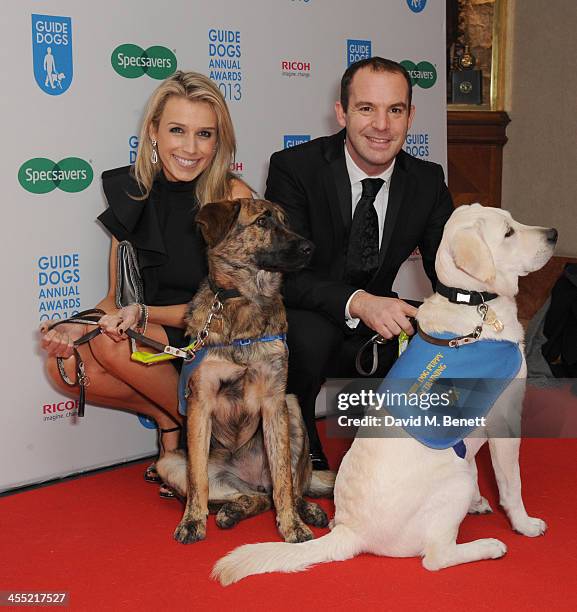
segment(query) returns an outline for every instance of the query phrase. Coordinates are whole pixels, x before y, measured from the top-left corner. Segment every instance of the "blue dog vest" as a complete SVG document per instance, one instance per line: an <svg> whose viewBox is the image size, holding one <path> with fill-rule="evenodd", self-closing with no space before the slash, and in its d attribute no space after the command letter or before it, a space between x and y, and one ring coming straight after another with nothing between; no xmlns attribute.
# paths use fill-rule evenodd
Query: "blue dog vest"
<svg viewBox="0 0 577 612"><path fill-rule="evenodd" d="M518 372L522 363L522 355L518 345L510 341L484 340L454 348L432 344L417 335L411 341L407 349L395 363L379 387L379 394L387 394L384 405L397 424L402 426L411 436L430 448L441 449L453 447L458 456L464 458L466 451L463 439L479 426L479 419L487 415L498 398ZM454 335L444 333L433 336L442 339L451 339Z"/></svg>
<svg viewBox="0 0 577 612"><path fill-rule="evenodd" d="M257 342L269 342L277 340L286 341L286 334L277 334L279 335L266 336L258 338L238 339L229 344L213 345L195 351L195 358L190 360L185 360L180 374L178 386L178 398L179 404L178 409L180 414L185 416L187 412L187 394L188 382L190 377L196 368L201 364L209 349L223 348L232 346L241 347L246 347Z"/></svg>

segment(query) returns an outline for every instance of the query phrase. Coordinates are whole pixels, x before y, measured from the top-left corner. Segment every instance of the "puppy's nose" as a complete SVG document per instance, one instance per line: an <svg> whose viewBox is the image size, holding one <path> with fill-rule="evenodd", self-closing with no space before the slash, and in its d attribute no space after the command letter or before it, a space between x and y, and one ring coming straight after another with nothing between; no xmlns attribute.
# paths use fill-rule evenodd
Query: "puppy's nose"
<svg viewBox="0 0 577 612"><path fill-rule="evenodd" d="M308 241L302 241L300 245L299 246L299 253L303 255L304 256L310 257L312 254L314 250L314 246L312 242Z"/></svg>
<svg viewBox="0 0 577 612"><path fill-rule="evenodd" d="M547 241L551 243L556 244L558 237L558 231L554 228L550 228L552 229L548 229L546 233Z"/></svg>

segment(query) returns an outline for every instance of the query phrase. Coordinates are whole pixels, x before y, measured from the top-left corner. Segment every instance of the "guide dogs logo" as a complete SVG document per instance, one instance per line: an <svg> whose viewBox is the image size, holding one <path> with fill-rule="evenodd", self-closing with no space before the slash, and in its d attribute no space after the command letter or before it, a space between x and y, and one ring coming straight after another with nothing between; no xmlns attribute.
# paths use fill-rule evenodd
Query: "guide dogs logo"
<svg viewBox="0 0 577 612"><path fill-rule="evenodd" d="M241 31L218 28L209 28L208 33L209 76L218 86L226 101L242 101L242 86L243 76L241 60L242 55L241 36Z"/></svg>
<svg viewBox="0 0 577 612"><path fill-rule="evenodd" d="M39 87L46 93L50 95L59 95L65 92L71 86L73 75L72 34L71 18L67 17L32 14L32 39L34 76Z"/></svg>
<svg viewBox="0 0 577 612"><path fill-rule="evenodd" d="M111 63L113 68L120 76L131 79L138 78L145 74L154 79L163 80L175 72L177 68L177 59L173 52L167 48L162 46L152 46L144 51L140 46L133 44L124 44L115 48L111 56Z"/></svg>
<svg viewBox="0 0 577 612"><path fill-rule="evenodd" d="M74 157L68 157L55 164L52 160L45 158L33 158L23 163L18 172L18 179L22 187L31 193L44 194L52 191L57 187L63 191L71 193L79 192L85 189L91 184L93 177L93 170L87 161Z"/></svg>
<svg viewBox="0 0 577 612"><path fill-rule="evenodd" d="M422 11L425 7L427 3L427 0L406 0L406 2L411 11L418 13Z"/></svg>
<svg viewBox="0 0 577 612"><path fill-rule="evenodd" d="M157 426L156 422L152 419L144 415L139 414L138 416L138 420L143 427L147 429L155 429L158 427Z"/></svg>
<svg viewBox="0 0 577 612"><path fill-rule="evenodd" d="M424 89L430 88L436 83L437 77L437 72L435 67L430 62L422 61L416 64L410 60L404 60L399 63L408 71L411 78L412 84L414 86L419 86Z"/></svg>
<svg viewBox="0 0 577 612"><path fill-rule="evenodd" d="M370 40L364 40L348 39L347 42L347 67L360 60L370 58L372 54L371 50L372 44Z"/></svg>
<svg viewBox="0 0 577 612"><path fill-rule="evenodd" d="M81 280L80 253L65 253L39 256L37 265L38 293L38 304L39 320L65 319L78 314L81 308L80 284Z"/></svg>
<svg viewBox="0 0 577 612"><path fill-rule="evenodd" d="M310 141L311 137L310 135L284 135L284 149L286 149Z"/></svg>

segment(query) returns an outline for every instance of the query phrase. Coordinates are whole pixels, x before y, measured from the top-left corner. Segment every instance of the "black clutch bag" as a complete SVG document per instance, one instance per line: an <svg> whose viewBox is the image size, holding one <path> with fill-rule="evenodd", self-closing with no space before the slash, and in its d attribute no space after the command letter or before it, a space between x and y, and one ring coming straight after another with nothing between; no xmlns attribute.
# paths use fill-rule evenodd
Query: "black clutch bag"
<svg viewBox="0 0 577 612"><path fill-rule="evenodd" d="M135 251L131 243L127 241L123 241L118 244L117 257L117 265L116 294L115 299L117 308L121 308L135 303L144 304L143 284L139 269Z"/></svg>
<svg viewBox="0 0 577 612"><path fill-rule="evenodd" d="M143 285L135 250L129 241L123 241L118 244L117 255L117 271L115 300L117 308L121 308L135 303L144 304L144 298ZM132 337L130 340L132 353L136 351L136 345L135 341Z"/></svg>

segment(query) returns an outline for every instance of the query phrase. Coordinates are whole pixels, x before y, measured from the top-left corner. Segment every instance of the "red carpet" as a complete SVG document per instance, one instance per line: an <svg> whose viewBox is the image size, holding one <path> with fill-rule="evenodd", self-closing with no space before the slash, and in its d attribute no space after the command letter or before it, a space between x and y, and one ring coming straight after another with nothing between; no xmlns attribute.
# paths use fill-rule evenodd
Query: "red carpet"
<svg viewBox="0 0 577 612"><path fill-rule="evenodd" d="M542 610L577 610L577 475L576 470L577 440L526 440L522 449L522 469L525 501L529 512L546 520L550 528L544 537L529 539L512 532L501 510L492 515L467 517L461 528L459 542L488 536L502 539L510 549L503 559L464 565L431 574L422 568L419 559L376 558L367 554L345 562L322 565L297 575L271 574L253 577L225 589L209 579L209 572L218 558L240 544L278 539L272 512L243 522L231 531L220 531L210 517L207 541L183 547L172 540L172 533L181 516L181 503L158 499L156 487L142 481L143 463L17 494L0 499L0 590L69 591L72 610L378 610ZM481 491L497 509L496 490L485 445L479 459ZM347 449L344 441L328 440L326 446L334 466ZM322 501L324 508L332 513L332 502Z"/></svg>

